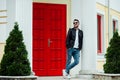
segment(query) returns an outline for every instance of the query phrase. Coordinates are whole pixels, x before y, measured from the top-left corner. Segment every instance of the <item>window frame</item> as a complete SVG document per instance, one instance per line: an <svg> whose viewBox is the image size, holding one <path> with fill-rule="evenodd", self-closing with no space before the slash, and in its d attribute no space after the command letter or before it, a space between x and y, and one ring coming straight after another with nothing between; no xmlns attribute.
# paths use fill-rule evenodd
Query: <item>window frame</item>
<svg viewBox="0 0 120 80"><path fill-rule="evenodd" d="M103 59L106 52L106 40L107 42L106 37L106 33L105 20L105 12L101 10L97 9L97 15L100 15L101 17L101 50L100 54L97 48L97 56L98 58L102 58Z"/></svg>

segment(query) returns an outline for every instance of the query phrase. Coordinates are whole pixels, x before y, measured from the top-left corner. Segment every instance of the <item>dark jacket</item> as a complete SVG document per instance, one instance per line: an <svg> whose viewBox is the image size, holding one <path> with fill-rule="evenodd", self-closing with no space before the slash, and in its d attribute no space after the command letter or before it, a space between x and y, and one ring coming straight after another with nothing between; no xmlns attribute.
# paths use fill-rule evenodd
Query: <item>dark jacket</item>
<svg viewBox="0 0 120 80"><path fill-rule="evenodd" d="M69 48L73 48L75 40L76 34L76 29L72 28L70 28L67 35L66 44L67 50ZM78 49L81 50L82 49L83 35L83 31L79 29L78 34L79 38L78 36L79 41L78 39L79 43Z"/></svg>

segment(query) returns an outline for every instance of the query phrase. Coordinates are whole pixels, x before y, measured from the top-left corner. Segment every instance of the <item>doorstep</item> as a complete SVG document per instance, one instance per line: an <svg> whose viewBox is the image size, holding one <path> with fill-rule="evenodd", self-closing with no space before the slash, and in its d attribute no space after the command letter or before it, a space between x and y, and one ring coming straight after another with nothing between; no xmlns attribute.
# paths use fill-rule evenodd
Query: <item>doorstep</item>
<svg viewBox="0 0 120 80"><path fill-rule="evenodd" d="M45 76L43 77L38 77L38 80L95 80L93 79L87 79L81 78L73 77L70 79L65 79L61 76Z"/></svg>
<svg viewBox="0 0 120 80"><path fill-rule="evenodd" d="M93 75L96 80L100 79L98 80L120 80L120 74L110 74L100 73L96 73L98 74L93 74Z"/></svg>
<svg viewBox="0 0 120 80"><path fill-rule="evenodd" d="M0 76L0 80L37 80L37 76Z"/></svg>

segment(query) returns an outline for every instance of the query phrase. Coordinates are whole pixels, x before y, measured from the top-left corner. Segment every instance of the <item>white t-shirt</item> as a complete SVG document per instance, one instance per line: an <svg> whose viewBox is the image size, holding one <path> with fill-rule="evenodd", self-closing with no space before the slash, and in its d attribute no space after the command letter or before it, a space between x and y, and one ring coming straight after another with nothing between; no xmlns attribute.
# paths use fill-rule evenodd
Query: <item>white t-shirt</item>
<svg viewBox="0 0 120 80"><path fill-rule="evenodd" d="M78 29L76 29L76 33L75 42L73 48L78 48L79 43L78 40Z"/></svg>

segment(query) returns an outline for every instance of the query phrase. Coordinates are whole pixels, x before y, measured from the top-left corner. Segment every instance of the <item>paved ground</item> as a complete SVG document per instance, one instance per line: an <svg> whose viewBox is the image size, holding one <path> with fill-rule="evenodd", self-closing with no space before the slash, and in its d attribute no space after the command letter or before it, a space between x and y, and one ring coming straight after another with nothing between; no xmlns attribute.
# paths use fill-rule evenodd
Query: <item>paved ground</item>
<svg viewBox="0 0 120 80"><path fill-rule="evenodd" d="M55 77L38 77L38 80L94 80L92 79L83 79L77 78L65 79L61 76L57 76Z"/></svg>

